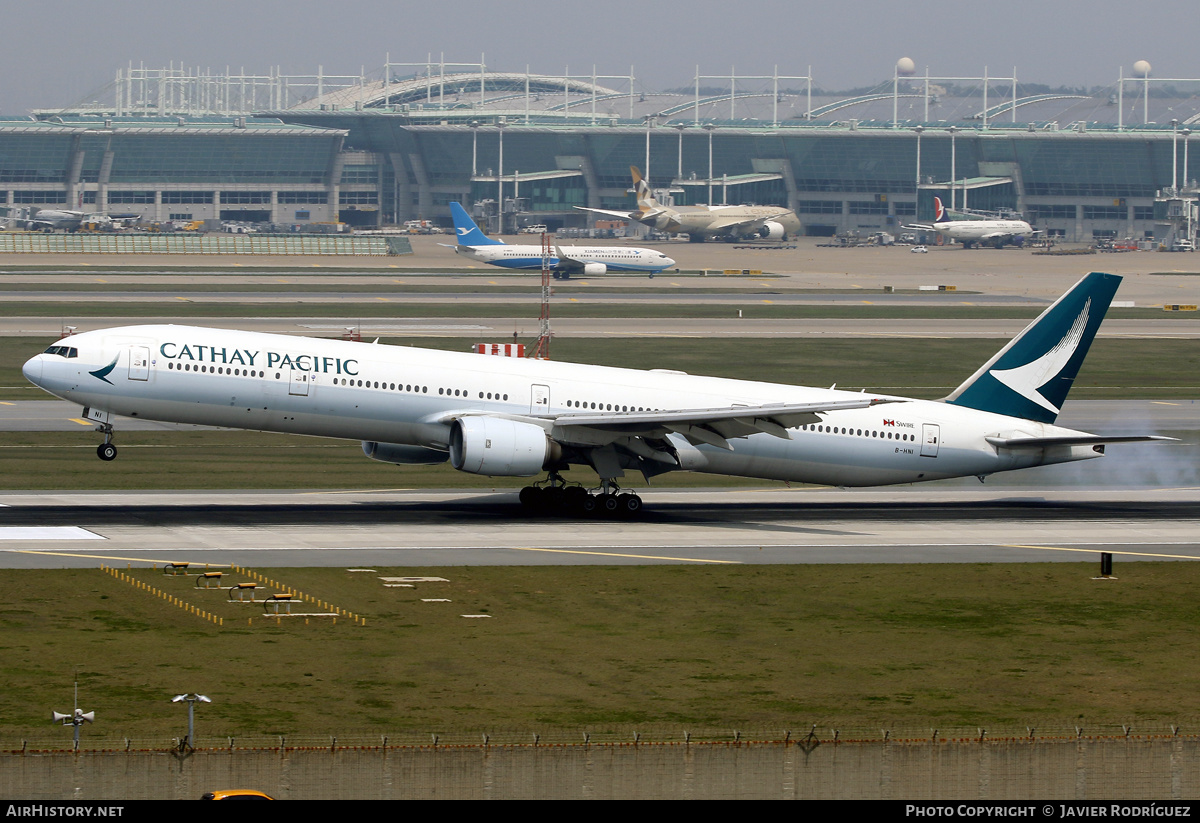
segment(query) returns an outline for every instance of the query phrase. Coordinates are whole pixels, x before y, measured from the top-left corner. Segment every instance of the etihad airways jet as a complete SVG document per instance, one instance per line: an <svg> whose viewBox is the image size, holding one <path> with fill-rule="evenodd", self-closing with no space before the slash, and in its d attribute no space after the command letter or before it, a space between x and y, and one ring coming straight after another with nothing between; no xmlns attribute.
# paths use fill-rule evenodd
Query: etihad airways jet
<svg viewBox="0 0 1200 823"><path fill-rule="evenodd" d="M971 248L977 243L989 243L999 248L1008 243L1020 245L1027 239L1039 233L1027 221L1008 219L973 218L953 219L950 211L945 209L939 197L935 197L935 222L931 224L912 224L903 228L937 232L947 238L961 242L967 248ZM966 214L961 211L955 214Z"/></svg>
<svg viewBox="0 0 1200 823"><path fill-rule="evenodd" d="M654 196L650 186L637 167L631 165L630 169L637 199L637 210L632 212L607 210L575 206L576 209L635 221L669 233L687 233L693 242L701 242L710 236L733 238L756 237L767 239L786 239L789 233L794 235L800 232L802 225L793 211L779 206L725 205L706 205L671 207L660 204Z"/></svg>
<svg viewBox="0 0 1200 823"><path fill-rule="evenodd" d="M1053 425L1121 278L1112 274L1090 273L946 398L934 401L653 370L647 371L189 326L149 325L96 330L64 338L23 365L28 380L59 397L79 404L104 438L97 455L112 461L118 416L360 440L367 457L396 464L444 463L464 472L490 476L549 477L523 489L520 500L528 506L633 513L642 507L638 495L617 492L626 471L640 471L645 478L677 470L843 486L871 486L970 476L1100 457L1108 443L1170 439L1147 435L1098 436ZM562 477L573 466L592 467L600 479L593 492Z"/></svg>
<svg viewBox="0 0 1200 823"><path fill-rule="evenodd" d="M583 247L554 245L548 264L553 271L555 279L568 279L573 272L589 276L603 275L608 271L627 271L654 274L675 265L675 261L657 250L633 247L605 246ZM453 247L456 253L480 262L502 267L521 269L541 269L543 265L543 253L540 245L509 245L500 240L486 237L458 202L451 202L451 210L459 244Z"/></svg>

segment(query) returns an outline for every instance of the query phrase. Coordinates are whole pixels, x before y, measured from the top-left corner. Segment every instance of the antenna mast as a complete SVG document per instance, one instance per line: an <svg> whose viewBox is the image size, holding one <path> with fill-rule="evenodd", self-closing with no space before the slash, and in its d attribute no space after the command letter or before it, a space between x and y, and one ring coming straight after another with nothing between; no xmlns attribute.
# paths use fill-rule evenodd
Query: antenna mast
<svg viewBox="0 0 1200 823"><path fill-rule="evenodd" d="M549 350L551 335L550 323L551 265L551 254L552 250L551 235L544 231L541 235L542 257L541 286L541 308L539 324L539 333L534 354L535 359L549 359Z"/></svg>

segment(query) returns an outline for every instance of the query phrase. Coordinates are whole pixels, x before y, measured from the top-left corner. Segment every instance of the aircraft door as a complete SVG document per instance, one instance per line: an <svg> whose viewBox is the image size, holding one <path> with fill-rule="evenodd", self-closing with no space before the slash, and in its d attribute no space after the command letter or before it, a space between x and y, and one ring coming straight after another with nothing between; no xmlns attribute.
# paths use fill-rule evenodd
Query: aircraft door
<svg viewBox="0 0 1200 823"><path fill-rule="evenodd" d="M531 389L530 414L547 414L549 410L550 396L549 386L534 384Z"/></svg>
<svg viewBox="0 0 1200 823"><path fill-rule="evenodd" d="M148 381L149 375L150 349L145 346L134 345L130 347L130 356L128 376L128 380L144 381Z"/></svg>
<svg viewBox="0 0 1200 823"><path fill-rule="evenodd" d="M938 454L940 435L940 426L937 424L931 424L927 423L922 425L922 439L921 456L937 458Z"/></svg>
<svg viewBox="0 0 1200 823"><path fill-rule="evenodd" d="M312 379L310 372L292 368L290 377L289 388L289 395L296 396L308 396Z"/></svg>

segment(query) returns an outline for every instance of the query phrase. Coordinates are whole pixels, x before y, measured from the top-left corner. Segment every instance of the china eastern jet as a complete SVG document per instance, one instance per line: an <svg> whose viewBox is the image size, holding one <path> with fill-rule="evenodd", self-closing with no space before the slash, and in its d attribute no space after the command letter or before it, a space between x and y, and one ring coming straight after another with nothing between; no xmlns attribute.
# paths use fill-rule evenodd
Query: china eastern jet
<svg viewBox="0 0 1200 823"><path fill-rule="evenodd" d="M775 206L722 205L716 206L706 205L671 207L660 204L653 195L651 188L637 167L631 165L630 170L637 197L637 210L632 212L575 207L580 210L635 221L664 232L675 233L687 233L692 241L700 242L710 237L782 239L801 230L801 222L791 210Z"/></svg>
<svg viewBox="0 0 1200 823"><path fill-rule="evenodd" d="M640 370L187 326L145 325L89 331L64 338L23 364L25 378L56 396L78 404L104 437L97 454L105 461L116 457L113 435L124 417L359 440L367 457L394 464L450 463L455 470L485 476L547 477L522 489L521 501L530 507L636 514L643 501L618 486L628 471L648 478L677 471L843 486L873 486L972 476L1101 457L1109 443L1171 439L1149 435L1099 436L1054 424L1121 278L1110 274L1091 273L1079 282L945 398L935 401L652 370ZM593 470L599 479L586 487L563 476L575 466Z"/></svg>
<svg viewBox="0 0 1200 823"><path fill-rule="evenodd" d="M607 246L582 247L554 245L552 254L547 261L556 279L569 279L572 273L595 276L611 271L641 272L653 275L675 265L675 261L657 250L633 247ZM510 245L483 234L459 203L451 202L451 210L459 244L453 247L456 253L476 261L506 268L523 269L541 269L543 265L543 254L541 245Z"/></svg>
<svg viewBox="0 0 1200 823"><path fill-rule="evenodd" d="M960 242L967 248L972 248L976 243L993 245L998 249L1009 243L1020 245L1027 239L1039 233L1027 221L1008 219L974 218L967 216L962 219L954 219L949 210L945 209L940 199L935 196L935 222L931 224L914 224L903 227L912 230L934 231L949 239Z"/></svg>

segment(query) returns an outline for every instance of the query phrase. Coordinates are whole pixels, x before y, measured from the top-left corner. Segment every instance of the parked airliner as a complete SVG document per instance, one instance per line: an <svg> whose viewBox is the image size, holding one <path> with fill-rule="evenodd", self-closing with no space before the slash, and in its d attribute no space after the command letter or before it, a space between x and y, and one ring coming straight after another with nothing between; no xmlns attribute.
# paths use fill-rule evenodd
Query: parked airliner
<svg viewBox="0 0 1200 823"><path fill-rule="evenodd" d="M1022 220L973 217L964 212L953 212L964 216L960 219L954 219L951 212L945 208L939 198L935 196L935 222L931 224L912 224L903 228L937 232L949 239L960 242L967 248L971 248L977 243L991 243L998 249L1009 242L1020 246L1026 240L1039 233L1027 222Z"/></svg>
<svg viewBox="0 0 1200 823"><path fill-rule="evenodd" d="M490 476L549 476L521 491L526 505L633 513L642 507L638 495L617 492L626 471L639 471L646 478L677 470L842 486L871 486L970 476L1100 457L1108 443L1170 439L1145 435L1099 436L1053 425L1119 283L1117 275L1090 273L1078 283L947 397L937 401L693 375L675 371L638 370L189 326L147 325L89 331L64 338L24 363L23 372L32 383L61 398L80 404L104 438L97 455L112 461L118 416L360 440L367 457L396 464L449 463L459 471ZM572 466L592 467L600 479L593 493L562 476Z"/></svg>
<svg viewBox="0 0 1200 823"><path fill-rule="evenodd" d="M654 274L675 265L675 261L657 250L633 247L605 246L584 247L555 245L547 263L554 272L555 279L568 279L573 272L589 276L603 275L608 271L627 271ZM541 245L511 245L485 235L458 202L451 202L451 210L459 244L453 247L457 253L476 261L502 267L520 269L541 269L543 265L543 254Z"/></svg>
<svg viewBox="0 0 1200 823"><path fill-rule="evenodd" d="M701 242L711 236L733 239L743 238L784 239L801 231L802 227L798 218L792 210L778 206L728 205L665 206L657 201L649 184L637 167L631 165L630 170L637 200L637 211L628 212L575 206L580 210L635 221L659 230L672 233L687 233L692 242Z"/></svg>

